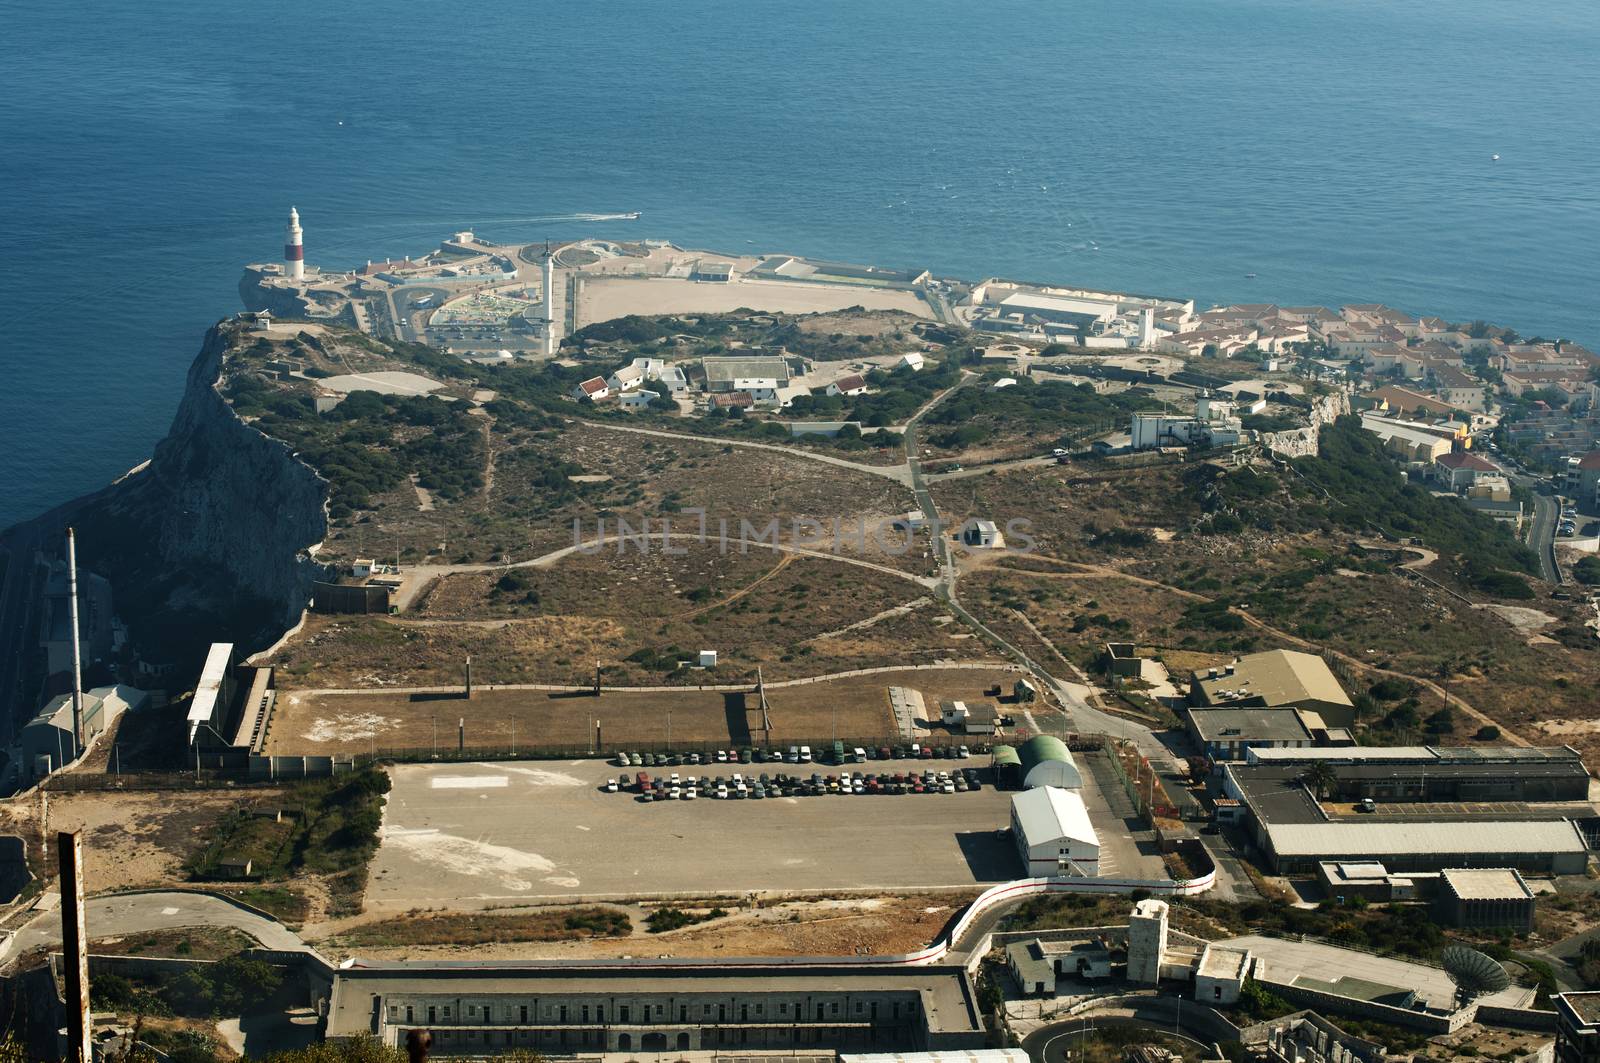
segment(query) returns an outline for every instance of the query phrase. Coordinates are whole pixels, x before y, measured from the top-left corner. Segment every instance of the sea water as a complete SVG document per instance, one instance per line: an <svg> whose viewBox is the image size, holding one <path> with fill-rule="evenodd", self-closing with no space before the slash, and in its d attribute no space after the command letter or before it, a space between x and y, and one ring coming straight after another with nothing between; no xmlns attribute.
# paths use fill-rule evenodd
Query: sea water
<svg viewBox="0 0 1600 1063"><path fill-rule="evenodd" d="M428 249L462 226L496 239L657 237L735 252L786 251L974 277L997 275L1226 302L1328 303L1380 300L1416 313L1500 321L1524 332L1598 343L1596 246L1600 244L1600 12L1592 0L1456 0L1442 4L1363 0L853 0L467 4L282 0L272 3L0 1L0 508L0 526L99 486L146 457L169 423L205 327L236 309L240 266L279 257L288 206L300 208L309 263L335 267ZM638 222L574 218L639 210Z"/></svg>

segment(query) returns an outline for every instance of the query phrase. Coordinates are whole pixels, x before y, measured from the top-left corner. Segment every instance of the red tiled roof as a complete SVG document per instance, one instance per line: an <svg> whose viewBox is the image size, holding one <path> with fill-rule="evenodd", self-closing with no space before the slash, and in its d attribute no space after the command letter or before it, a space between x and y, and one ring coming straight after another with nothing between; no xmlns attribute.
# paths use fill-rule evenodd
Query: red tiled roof
<svg viewBox="0 0 1600 1063"><path fill-rule="evenodd" d="M1478 472L1500 472L1499 468L1479 455L1465 451L1448 453L1436 459L1435 463L1444 467L1454 469L1466 469Z"/></svg>

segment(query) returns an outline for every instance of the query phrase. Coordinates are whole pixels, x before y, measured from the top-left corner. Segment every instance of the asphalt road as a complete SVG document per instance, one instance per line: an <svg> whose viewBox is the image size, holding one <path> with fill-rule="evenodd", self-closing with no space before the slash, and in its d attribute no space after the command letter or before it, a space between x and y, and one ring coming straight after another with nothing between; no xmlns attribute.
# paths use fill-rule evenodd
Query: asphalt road
<svg viewBox="0 0 1600 1063"><path fill-rule="evenodd" d="M267 948L291 951L306 948L300 937L273 920L252 913L219 898L206 894L182 891L103 895L86 901L86 927L90 940L151 931L203 926L235 928L251 936ZM2 960L40 948L60 949L62 939L60 912L58 908L43 912L24 926L0 951Z"/></svg>
<svg viewBox="0 0 1600 1063"><path fill-rule="evenodd" d="M1543 578L1552 583L1561 583L1561 578L1554 559L1554 535L1559 514L1559 505L1553 496L1536 494L1533 500L1533 515L1530 525L1528 544L1538 555Z"/></svg>

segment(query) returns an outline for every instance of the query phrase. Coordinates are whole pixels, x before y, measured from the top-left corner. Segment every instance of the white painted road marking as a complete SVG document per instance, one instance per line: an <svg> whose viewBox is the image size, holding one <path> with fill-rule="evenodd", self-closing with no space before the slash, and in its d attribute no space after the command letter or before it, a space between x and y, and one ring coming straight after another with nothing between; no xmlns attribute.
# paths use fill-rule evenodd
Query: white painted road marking
<svg viewBox="0 0 1600 1063"><path fill-rule="evenodd" d="M430 779L430 788L437 789L503 788L509 786L509 779L506 775L490 776L435 776Z"/></svg>

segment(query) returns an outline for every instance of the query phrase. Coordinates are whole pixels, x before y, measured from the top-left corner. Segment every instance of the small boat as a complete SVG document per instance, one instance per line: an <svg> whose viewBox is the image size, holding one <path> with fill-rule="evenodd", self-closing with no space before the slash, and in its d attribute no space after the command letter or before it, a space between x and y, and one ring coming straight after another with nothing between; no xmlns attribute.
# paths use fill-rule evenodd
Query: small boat
<svg viewBox="0 0 1600 1063"><path fill-rule="evenodd" d="M639 220L642 216L642 212L638 211L633 211L625 213L625 218L628 220Z"/></svg>
<svg viewBox="0 0 1600 1063"><path fill-rule="evenodd" d="M1257 274L1252 272L1245 274L1246 279L1255 279L1257 276Z"/></svg>

